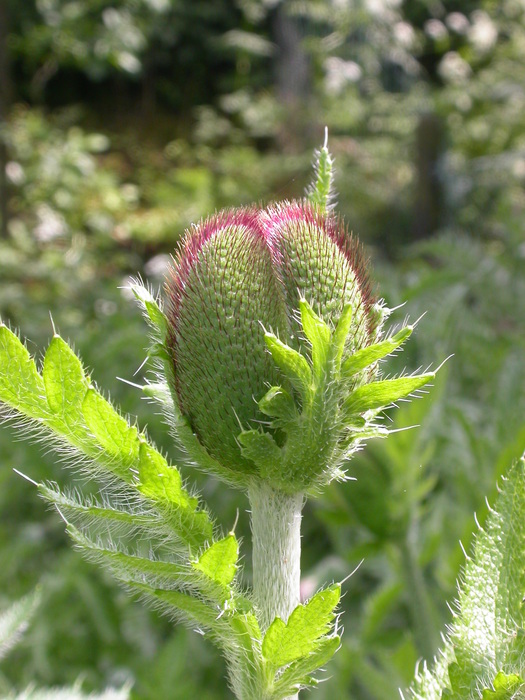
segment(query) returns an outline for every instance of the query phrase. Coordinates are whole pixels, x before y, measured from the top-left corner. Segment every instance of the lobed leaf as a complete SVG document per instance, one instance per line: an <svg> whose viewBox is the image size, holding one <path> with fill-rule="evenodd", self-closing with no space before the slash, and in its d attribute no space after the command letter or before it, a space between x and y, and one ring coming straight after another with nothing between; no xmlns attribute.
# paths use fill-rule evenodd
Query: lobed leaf
<svg viewBox="0 0 525 700"><path fill-rule="evenodd" d="M238 542L234 535L231 534L226 537L215 542L203 552L198 561L194 564L194 568L203 573L209 578L215 582L223 586L227 586L231 584L234 578L237 569L238 551Z"/></svg>
<svg viewBox="0 0 525 700"><path fill-rule="evenodd" d="M252 460L257 467L261 470L261 474L267 473L273 470L281 461L281 450L276 443L273 437L268 433L258 430L248 430L239 434L238 439L241 446L242 455L246 458Z"/></svg>
<svg viewBox="0 0 525 700"><path fill-rule="evenodd" d="M329 633L331 626L340 597L340 587L337 583L325 589L318 592L306 604L297 606L290 615L287 624L278 616L271 624L264 637L262 647L262 653L266 660L276 668L286 665L312 652L320 638Z"/></svg>
<svg viewBox="0 0 525 700"><path fill-rule="evenodd" d="M525 681L517 674L513 674L507 675L500 671L496 676L493 682L493 689L486 689L482 691L482 700L512 700L518 697L516 692L525 690Z"/></svg>
<svg viewBox="0 0 525 700"><path fill-rule="evenodd" d="M274 687L275 698L280 700L288 696L296 693L299 688L311 685L315 685L316 681L310 675L330 661L339 648L341 643L340 637L336 635L331 637L324 639L317 643L315 649L305 656L293 662L280 673Z"/></svg>

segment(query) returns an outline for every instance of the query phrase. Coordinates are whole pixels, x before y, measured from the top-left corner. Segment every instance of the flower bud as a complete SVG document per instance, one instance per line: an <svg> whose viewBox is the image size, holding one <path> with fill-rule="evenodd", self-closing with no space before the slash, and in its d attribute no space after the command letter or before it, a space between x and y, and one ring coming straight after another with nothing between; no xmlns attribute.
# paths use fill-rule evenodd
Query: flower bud
<svg viewBox="0 0 525 700"><path fill-rule="evenodd" d="M372 296L367 273L357 241L349 235L342 221L304 201L291 201L261 209L251 208L223 211L187 231L166 283L168 330L166 344L170 358L171 389L177 408L196 439L223 478L246 487L252 479L261 479L284 491L297 492L339 476L338 466L363 436L373 433L369 418L393 399L362 397L359 388L375 379L378 359L392 350L368 352L367 348L382 348L378 340L381 316Z"/></svg>

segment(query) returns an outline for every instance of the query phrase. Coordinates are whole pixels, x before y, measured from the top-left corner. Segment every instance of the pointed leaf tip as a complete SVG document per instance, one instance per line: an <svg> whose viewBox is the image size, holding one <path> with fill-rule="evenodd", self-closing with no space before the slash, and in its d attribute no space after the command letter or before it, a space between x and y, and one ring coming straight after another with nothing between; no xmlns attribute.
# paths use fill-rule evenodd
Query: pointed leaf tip
<svg viewBox="0 0 525 700"><path fill-rule="evenodd" d="M360 387L355 390L344 403L344 411L349 416L353 414L360 414L369 410L373 410L387 407L394 402L409 395L429 382L435 377L435 372L415 376L401 377L395 379L373 382Z"/></svg>

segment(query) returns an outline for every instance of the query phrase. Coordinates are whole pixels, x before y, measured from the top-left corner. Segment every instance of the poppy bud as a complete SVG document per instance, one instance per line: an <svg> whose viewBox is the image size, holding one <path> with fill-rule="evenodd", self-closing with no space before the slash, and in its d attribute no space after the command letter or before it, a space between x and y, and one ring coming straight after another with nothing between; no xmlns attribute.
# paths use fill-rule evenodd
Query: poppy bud
<svg viewBox="0 0 525 700"><path fill-rule="evenodd" d="M347 231L341 220L305 201L292 201L261 208L227 210L205 220L186 233L166 284L168 331L166 343L171 363L171 389L178 410L222 477L245 487L254 479L261 479L282 490L296 493L340 475L339 466L361 439L380 429L369 421L379 406L360 398L358 388L373 381L377 373L377 360L392 350L363 358L368 348L380 347L381 308L372 297L367 271L357 242ZM356 359L355 371L344 370Z"/></svg>

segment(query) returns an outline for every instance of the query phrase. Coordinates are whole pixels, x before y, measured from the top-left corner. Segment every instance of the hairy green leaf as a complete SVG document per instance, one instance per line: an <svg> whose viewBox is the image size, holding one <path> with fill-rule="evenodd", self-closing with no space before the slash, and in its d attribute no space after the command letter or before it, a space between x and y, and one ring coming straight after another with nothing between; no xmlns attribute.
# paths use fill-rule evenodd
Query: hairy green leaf
<svg viewBox="0 0 525 700"><path fill-rule="evenodd" d="M0 614L0 659L4 658L10 649L16 645L25 631L39 604L41 599L40 592L36 590L14 603L6 610Z"/></svg>
<svg viewBox="0 0 525 700"><path fill-rule="evenodd" d="M391 338L376 344L361 349L345 360L342 366L341 370L343 377L350 377L392 353L406 341L413 331L413 327L407 326L401 330Z"/></svg>
<svg viewBox="0 0 525 700"><path fill-rule="evenodd" d="M371 383L357 388L352 393L345 401L343 405L343 410L347 416L385 407L395 401L405 397L425 385L435 377L435 373L427 373L422 375L380 381Z"/></svg>
<svg viewBox="0 0 525 700"><path fill-rule="evenodd" d="M43 409L43 398L45 394L44 382L38 373L34 362L27 349L15 334L4 325L0 325L0 401L17 410L33 418L40 419L48 416Z"/></svg>
<svg viewBox="0 0 525 700"><path fill-rule="evenodd" d="M233 581L237 569L238 551L238 542L234 535L231 534L226 537L213 543L210 547L203 552L198 561L194 565L195 569L202 572L209 578L220 585L227 586Z"/></svg>
<svg viewBox="0 0 525 700"><path fill-rule="evenodd" d="M340 597L340 586L335 584L317 593L305 604L297 606L293 611L286 624L278 617L272 622L265 635L262 647L263 656L274 666L278 668L307 655L315 649L315 643L330 631L331 626Z"/></svg>
<svg viewBox="0 0 525 700"><path fill-rule="evenodd" d="M83 426L78 429L78 425L82 423L82 406L89 384L79 359L64 340L55 334L45 354L42 373L48 404L55 417L63 422L66 428L77 438L82 438L85 432Z"/></svg>
<svg viewBox="0 0 525 700"><path fill-rule="evenodd" d="M312 373L307 361L302 355L281 341L273 333L265 333L265 339L266 345L270 351L275 362L285 375L300 392L304 396L308 394L312 380Z"/></svg>
<svg viewBox="0 0 525 700"><path fill-rule="evenodd" d="M439 700L443 697L471 700L479 690L480 679L494 678L494 689L486 690L483 698L506 698L508 683L514 682L514 675L522 676L522 660L524 656L524 614L522 604L525 586L525 461L522 457L510 470L501 487L494 509L489 512L484 529L479 532L476 538L473 557L467 560L460 585L458 609L445 646L432 670L424 668L418 675L410 694L419 700Z"/></svg>
<svg viewBox="0 0 525 700"><path fill-rule="evenodd" d="M239 433L238 440L241 445L241 451L244 457L253 461L264 473L274 468L279 464L281 457L281 450L276 443L273 437L268 433L257 430L250 430Z"/></svg>
<svg viewBox="0 0 525 700"><path fill-rule="evenodd" d="M501 672L499 672L493 682L493 689L485 689L482 693L482 700L512 700L517 698L517 691L522 690L523 692L525 684L522 678L516 674L507 675Z"/></svg>
<svg viewBox="0 0 525 700"><path fill-rule="evenodd" d="M137 429L129 425L127 421L94 389L89 389L85 396L82 407L84 417L87 425L98 442L104 449L109 458L118 460L119 468L119 476L125 475L127 480L131 480L131 475L126 475L125 468L137 464L139 453L139 439Z"/></svg>
<svg viewBox="0 0 525 700"><path fill-rule="evenodd" d="M261 412L271 417L282 419L286 421L292 420L296 415L296 408L292 396L284 389L280 387L271 387L268 391L258 403Z"/></svg>
<svg viewBox="0 0 525 700"><path fill-rule="evenodd" d="M331 333L329 328L324 322L314 311L309 303L305 300L300 300L299 304L301 316L301 322L304 333L312 345L312 362L315 375L318 380L320 379L326 364L331 337Z"/></svg>
<svg viewBox="0 0 525 700"><path fill-rule="evenodd" d="M315 649L305 656L293 662L280 673L274 687L275 696L279 698L284 698L295 693L299 688L317 684L315 680L311 678L311 674L326 664L334 655L339 648L341 643L339 636L336 635L319 641L316 645Z"/></svg>
<svg viewBox="0 0 525 700"><path fill-rule="evenodd" d="M345 304L342 312L332 337L332 350L336 371L339 371L340 366L347 338L350 330L353 313L353 309L351 304Z"/></svg>

